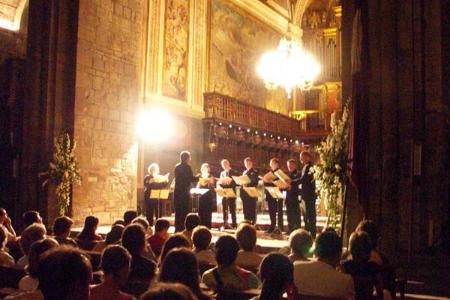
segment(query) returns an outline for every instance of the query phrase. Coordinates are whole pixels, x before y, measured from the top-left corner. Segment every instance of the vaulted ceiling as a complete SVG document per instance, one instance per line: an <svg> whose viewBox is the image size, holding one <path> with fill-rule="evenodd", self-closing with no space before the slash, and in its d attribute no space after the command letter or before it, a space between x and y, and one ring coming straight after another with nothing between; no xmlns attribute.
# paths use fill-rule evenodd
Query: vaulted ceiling
<svg viewBox="0 0 450 300"><path fill-rule="evenodd" d="M20 24L23 12L25 7L27 3L27 0L0 0L0 28L16 31L20 29Z"/></svg>

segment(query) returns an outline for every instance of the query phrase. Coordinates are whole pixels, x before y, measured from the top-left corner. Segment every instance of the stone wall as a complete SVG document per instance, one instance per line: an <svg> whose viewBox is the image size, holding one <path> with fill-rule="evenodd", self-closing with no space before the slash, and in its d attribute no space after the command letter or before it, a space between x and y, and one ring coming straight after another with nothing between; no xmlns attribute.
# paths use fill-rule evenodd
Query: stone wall
<svg viewBox="0 0 450 300"><path fill-rule="evenodd" d="M139 76L141 53L141 41L144 6L145 0L104 0L98 1L80 0L77 58L75 116L75 137L78 143L77 154L83 180L82 187L75 187L73 195L73 217L78 224L86 215L93 214L100 218L100 223L110 223L122 216L124 211L136 207L137 145L134 136L134 113L139 100Z"/></svg>

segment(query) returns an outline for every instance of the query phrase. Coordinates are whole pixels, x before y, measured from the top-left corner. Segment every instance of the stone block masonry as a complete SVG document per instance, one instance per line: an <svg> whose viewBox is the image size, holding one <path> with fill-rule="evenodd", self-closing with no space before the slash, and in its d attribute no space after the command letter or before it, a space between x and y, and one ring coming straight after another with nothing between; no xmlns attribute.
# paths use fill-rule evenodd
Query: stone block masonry
<svg viewBox="0 0 450 300"><path fill-rule="evenodd" d="M128 209L136 209L137 142L134 135L134 115L138 103L139 77L139 65L141 58L141 39L143 24L144 0L80 0L79 10L76 82L75 121L75 137L78 142L77 155L83 178L82 186L74 187L73 216L76 223L82 223L85 216L92 215L98 216L102 224L110 223L122 217L124 211Z"/></svg>

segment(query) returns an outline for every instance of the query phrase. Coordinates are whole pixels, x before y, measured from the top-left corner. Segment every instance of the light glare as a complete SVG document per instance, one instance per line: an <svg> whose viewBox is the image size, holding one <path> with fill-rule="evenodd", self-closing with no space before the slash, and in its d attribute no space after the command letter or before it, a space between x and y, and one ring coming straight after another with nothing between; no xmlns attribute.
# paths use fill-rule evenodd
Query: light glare
<svg viewBox="0 0 450 300"><path fill-rule="evenodd" d="M163 142L169 139L172 135L173 129L173 125L174 121L171 115L166 111L162 109L153 109L144 111L139 115L136 128L136 132L139 138L147 143L158 144Z"/></svg>

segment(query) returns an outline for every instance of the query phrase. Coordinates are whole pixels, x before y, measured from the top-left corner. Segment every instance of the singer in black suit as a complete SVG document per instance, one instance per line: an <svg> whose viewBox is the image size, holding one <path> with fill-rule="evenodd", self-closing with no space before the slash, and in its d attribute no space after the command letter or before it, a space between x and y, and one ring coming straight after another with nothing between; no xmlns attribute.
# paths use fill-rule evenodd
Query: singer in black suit
<svg viewBox="0 0 450 300"><path fill-rule="evenodd" d="M287 160L287 167L289 172L288 175L290 177L291 181L286 193L286 198L285 202L287 215L288 227L289 233L301 227L301 223L299 201L299 191L300 177L301 175L297 168L297 162L293 159Z"/></svg>
<svg viewBox="0 0 450 300"><path fill-rule="evenodd" d="M174 197L175 219L175 232L184 231L184 222L186 217L190 210L191 206L191 199L190 192L191 184L197 182L198 178L193 175L192 169L189 164L191 159L190 153L187 151L182 151L180 154L180 162L176 165L174 173L175 177Z"/></svg>
<svg viewBox="0 0 450 300"><path fill-rule="evenodd" d="M160 207L158 207L159 201L156 199L150 199L151 190L159 190L165 188L168 184L168 182L156 182L155 179L159 174L159 167L157 163L152 163L148 168L148 174L144 178L144 204L146 217L150 225L153 226L154 222L154 216L157 220L160 216Z"/></svg>
<svg viewBox="0 0 450 300"><path fill-rule="evenodd" d="M256 224L256 205L258 198L254 197L250 197L242 187L241 190L241 197L243 204L244 218L253 224ZM253 161L250 157L244 158L244 164L246 169L243 173L243 175L247 175L250 179L250 183L245 186L248 187L257 187L259 180L258 173L253 167Z"/></svg>
<svg viewBox="0 0 450 300"><path fill-rule="evenodd" d="M305 229L310 232L311 235L314 239L316 235L316 199L317 197L316 192L316 188L314 178L312 173L311 175L311 168L313 167L311 154L307 151L303 151L300 155L300 160L303 166L300 179L301 189L300 193L304 202L305 200L305 207L306 209L304 221L305 221Z"/></svg>
<svg viewBox="0 0 450 300"><path fill-rule="evenodd" d="M236 197L223 197L222 199L223 221L223 225L224 229L229 229L237 227L236 214ZM223 170L220 174L220 179L228 178L232 178L232 176L238 176L239 174L238 172L231 168L229 160L223 159L221 163ZM236 192L235 187L236 189L236 183L232 180L230 184L219 184L223 188L231 188ZM231 215L232 224L231 227L228 223L228 216L229 212Z"/></svg>
<svg viewBox="0 0 450 300"><path fill-rule="evenodd" d="M266 200L268 203L269 213L271 225L265 233L273 233L276 228L278 224L278 230L279 231L283 231L283 201L272 197L270 193L266 189L265 192ZM279 160L276 158L272 158L269 163L272 173L275 173L279 168ZM273 187L276 185L272 182L264 182L264 185ZM278 223L277 225L277 214L278 216Z"/></svg>

